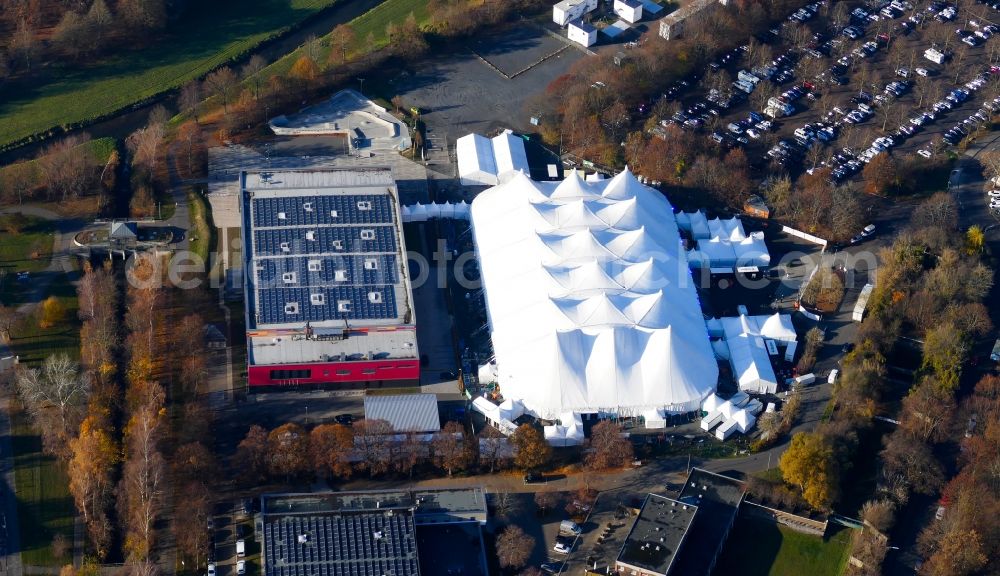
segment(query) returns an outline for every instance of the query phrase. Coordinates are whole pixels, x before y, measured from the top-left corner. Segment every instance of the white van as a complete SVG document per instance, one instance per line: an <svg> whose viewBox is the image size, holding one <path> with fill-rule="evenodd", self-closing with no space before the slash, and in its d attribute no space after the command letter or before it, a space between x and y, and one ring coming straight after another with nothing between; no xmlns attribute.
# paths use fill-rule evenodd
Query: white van
<svg viewBox="0 0 1000 576"><path fill-rule="evenodd" d="M236 542L236 554L238 558L245 557L245 541L242 539L238 539Z"/></svg>
<svg viewBox="0 0 1000 576"><path fill-rule="evenodd" d="M836 381L839 374L839 370L837 369L832 369L829 374L828 376L828 380L827 380L829 384L834 384Z"/></svg>
<svg viewBox="0 0 1000 576"><path fill-rule="evenodd" d="M580 535L582 531L579 525L574 522L570 520L563 520L560 524L559 529L560 533L570 535L576 536Z"/></svg>

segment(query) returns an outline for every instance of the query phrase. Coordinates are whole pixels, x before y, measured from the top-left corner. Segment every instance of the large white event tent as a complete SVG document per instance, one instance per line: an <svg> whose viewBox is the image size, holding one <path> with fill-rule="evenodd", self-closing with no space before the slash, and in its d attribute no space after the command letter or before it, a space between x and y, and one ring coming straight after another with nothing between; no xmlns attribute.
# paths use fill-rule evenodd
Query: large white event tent
<svg viewBox="0 0 1000 576"><path fill-rule="evenodd" d="M507 173L521 171L530 172L523 140L507 130L491 139L477 134L469 134L458 139L456 143L456 148L460 180L463 186L490 186L498 184L500 177Z"/></svg>
<svg viewBox="0 0 1000 576"><path fill-rule="evenodd" d="M521 400L527 410L542 418L553 418L568 412L611 412L637 416L652 409L676 412L696 410L717 385L718 369L670 204L660 193L643 185L627 170L608 180L585 182L574 170L561 182L533 182L523 172L480 194L472 203L471 214L497 367L497 379L503 397Z"/></svg>

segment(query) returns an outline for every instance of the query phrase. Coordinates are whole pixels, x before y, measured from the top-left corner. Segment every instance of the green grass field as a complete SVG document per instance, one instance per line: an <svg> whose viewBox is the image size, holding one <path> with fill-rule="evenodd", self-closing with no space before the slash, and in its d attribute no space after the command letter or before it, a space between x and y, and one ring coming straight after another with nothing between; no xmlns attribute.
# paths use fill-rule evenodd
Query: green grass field
<svg viewBox="0 0 1000 576"><path fill-rule="evenodd" d="M355 39L349 55L367 52L369 48L376 50L385 46L388 42L386 29L390 22L401 26L412 12L419 26L425 26L429 20L426 0L385 0L383 3L352 20L350 24L355 34ZM297 60L303 55L304 49L300 47L267 67L262 73L263 78L279 74L286 74ZM323 67L328 61L332 47L330 34L319 39L320 46L318 64ZM370 32L373 37L373 46L368 46L367 37Z"/></svg>
<svg viewBox="0 0 1000 576"><path fill-rule="evenodd" d="M0 220L16 220L20 229L16 234L6 230L0 230L0 270L6 272L3 279L4 285L9 280L14 282L14 272L21 271L35 272L46 268L50 262L54 239L55 223L35 217L19 215L0 215Z"/></svg>
<svg viewBox="0 0 1000 576"><path fill-rule="evenodd" d="M851 530L843 527L831 527L826 539L799 533L765 520L740 516L716 565L715 574L739 574L743 576L840 576L844 572L849 556Z"/></svg>
<svg viewBox="0 0 1000 576"><path fill-rule="evenodd" d="M59 126L68 126L100 118L179 86L245 54L265 40L280 34L296 23L332 4L338 0L217 0L204 5L204 10L193 9L183 20L172 24L168 33L153 45L136 51L122 51L90 65L77 64L51 67L41 78L37 76L5 83L0 90L0 148L25 138Z"/></svg>
<svg viewBox="0 0 1000 576"><path fill-rule="evenodd" d="M26 565L61 566L71 559L54 557L51 545L56 533L63 534L72 547L75 509L73 501L68 489L68 478L55 459L42 453L40 436L32 429L26 414L20 413L12 419L12 442L15 464L15 480L17 493L22 562Z"/></svg>

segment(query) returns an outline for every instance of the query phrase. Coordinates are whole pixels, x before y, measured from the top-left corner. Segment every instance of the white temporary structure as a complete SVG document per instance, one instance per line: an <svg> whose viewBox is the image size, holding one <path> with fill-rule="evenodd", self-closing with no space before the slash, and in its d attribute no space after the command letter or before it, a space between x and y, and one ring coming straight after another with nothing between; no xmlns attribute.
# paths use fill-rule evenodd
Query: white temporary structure
<svg viewBox="0 0 1000 576"><path fill-rule="evenodd" d="M635 23L642 19L643 11L643 4L637 0L614 0L613 5L613 11L622 19L630 23Z"/></svg>
<svg viewBox="0 0 1000 576"><path fill-rule="evenodd" d="M567 36L570 41L578 43L585 47L593 46L597 41L597 29L592 25L582 20L572 20L567 26Z"/></svg>
<svg viewBox="0 0 1000 576"><path fill-rule="evenodd" d="M713 219L704 222L708 229L708 237L704 237L703 217L693 218L682 212L678 217L679 226L686 221L697 245L688 255L691 268L709 268L714 271L733 271L739 268L767 268L771 260L762 232L754 232L747 236L739 219L735 217L727 220Z"/></svg>
<svg viewBox="0 0 1000 576"><path fill-rule="evenodd" d="M468 220L470 217L470 207L468 203L462 201L454 203L449 202L424 204L418 203L402 207L401 215L403 223L410 222L422 222L431 219L439 218L458 219Z"/></svg>
<svg viewBox="0 0 1000 576"><path fill-rule="evenodd" d="M563 0L553 5L553 21L560 26L566 26L570 21L578 19L587 13L596 9L598 5L598 0Z"/></svg>
<svg viewBox="0 0 1000 576"><path fill-rule="evenodd" d="M561 182L533 182L523 172L477 196L472 205L471 216L497 367L498 382L505 397L522 400L528 410L546 419L568 411L603 411L637 416L651 407L676 412L695 410L716 388L718 369L670 205L661 193L644 186L627 170L611 179L585 183L574 170Z"/></svg>
<svg viewBox="0 0 1000 576"><path fill-rule="evenodd" d="M492 186L498 184L503 175L519 171L530 172L523 140L515 135L508 129L493 138L489 139L478 134L469 134L457 139L456 148L460 180L463 186Z"/></svg>
<svg viewBox="0 0 1000 576"><path fill-rule="evenodd" d="M517 426L513 421L523 414L523 407L518 403L513 402L505 409L502 404L499 406L482 397L477 397L473 399L472 408L476 411L484 415L487 421L505 435L509 436L516 430Z"/></svg>
<svg viewBox="0 0 1000 576"><path fill-rule="evenodd" d="M584 429L581 415L577 413L569 412L562 414L559 419L559 423L543 427L544 438L550 445L559 447L580 445L584 440Z"/></svg>
<svg viewBox="0 0 1000 576"><path fill-rule="evenodd" d="M796 333L790 316L776 313L772 315L726 317L721 319L711 318L705 322L710 337L720 339L712 341L718 357L729 361L738 382L740 390L759 393L775 393L777 388L777 380L769 357L768 344L792 347L796 346Z"/></svg>
<svg viewBox="0 0 1000 576"><path fill-rule="evenodd" d="M476 134L469 134L458 139L456 143L456 151L461 185L477 185L489 186L497 184L497 171L491 141L483 136Z"/></svg>

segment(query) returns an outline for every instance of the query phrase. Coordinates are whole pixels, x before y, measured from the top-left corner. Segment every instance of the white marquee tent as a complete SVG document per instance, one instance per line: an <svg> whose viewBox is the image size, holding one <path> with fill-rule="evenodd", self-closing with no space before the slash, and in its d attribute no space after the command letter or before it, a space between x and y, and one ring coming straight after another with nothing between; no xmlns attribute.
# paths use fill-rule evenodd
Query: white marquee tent
<svg viewBox="0 0 1000 576"><path fill-rule="evenodd" d="M727 220L715 219L707 220L701 211L693 213L680 212L676 215L679 227L689 232L696 242L697 247L689 252L688 257L692 268L704 267L720 271L746 267L767 268L771 261L762 231L746 235L741 222L735 217Z"/></svg>
<svg viewBox="0 0 1000 576"><path fill-rule="evenodd" d="M796 342L796 334L790 315L775 314L768 316L741 316L707 320L707 327L710 337L723 339L712 343L718 346L721 341L725 343L725 350L717 355L729 360L740 389L760 393L774 393L777 389L777 380L770 359L765 340L773 340L783 345L790 345Z"/></svg>
<svg viewBox="0 0 1000 576"><path fill-rule="evenodd" d="M637 416L652 407L674 412L695 410L716 388L718 369L670 205L660 193L640 184L628 170L609 180L586 182L574 171L562 182L534 182L522 173L480 194L472 203L471 214L497 365L497 379L504 397L522 400L527 410L547 419L571 411L604 411Z"/></svg>
<svg viewBox="0 0 1000 576"><path fill-rule="evenodd" d="M473 186L492 186L498 184L501 177L508 173L520 171L530 172L523 140L507 130L491 139L477 134L469 134L458 139L456 145L459 174L462 185Z"/></svg>

